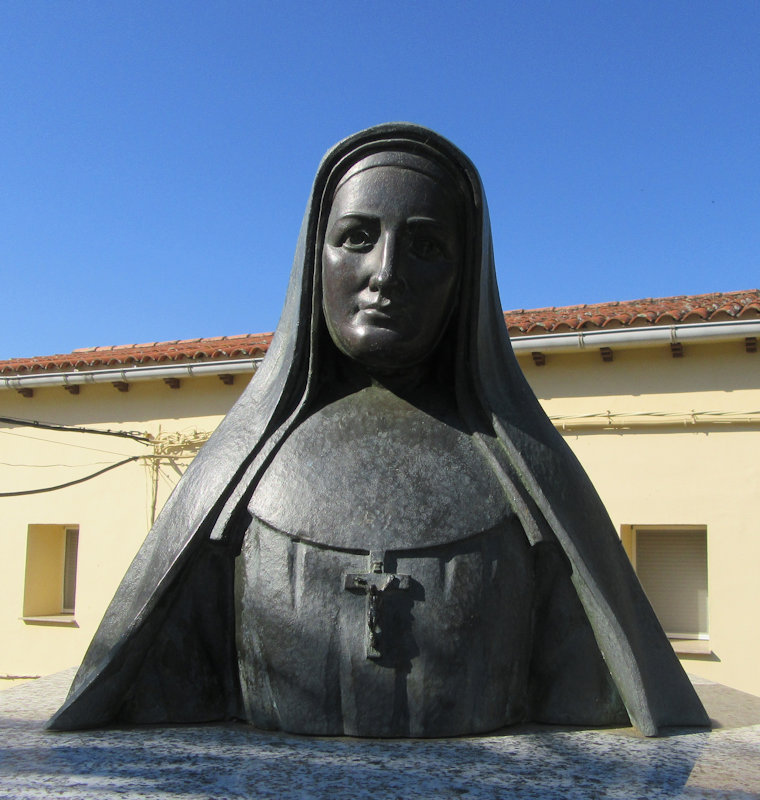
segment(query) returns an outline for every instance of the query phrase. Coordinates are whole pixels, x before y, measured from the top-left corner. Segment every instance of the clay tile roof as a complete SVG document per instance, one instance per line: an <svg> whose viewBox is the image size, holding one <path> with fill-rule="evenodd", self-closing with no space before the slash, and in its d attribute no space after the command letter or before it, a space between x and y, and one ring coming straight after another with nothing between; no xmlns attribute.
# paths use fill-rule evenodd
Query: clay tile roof
<svg viewBox="0 0 760 800"><path fill-rule="evenodd" d="M262 333L181 340L124 345L79 348L68 354L0 361L0 375L20 374L31 370L58 371L74 368L85 370L106 366L113 367L141 364L148 365L188 359L203 361L222 361L234 358L259 358L266 352L272 337L272 333Z"/></svg>
<svg viewBox="0 0 760 800"><path fill-rule="evenodd" d="M536 335L564 331L644 326L659 324L686 324L690 322L730 319L760 319L760 289L736 292L648 299L532 309L522 309L504 312L504 317L511 336ZM56 372L74 369L82 370L143 364L147 365L189 359L197 361L221 361L243 358L259 358L266 353L272 338L272 333L258 333L135 344L78 348L71 353L0 361L0 375L25 374L31 372Z"/></svg>
<svg viewBox="0 0 760 800"><path fill-rule="evenodd" d="M742 319L760 318L760 289L744 291L621 301L572 306L506 311L504 317L511 336L532 335L560 330L581 330L591 327L602 329L610 327L639 327L643 325L664 325L731 318Z"/></svg>

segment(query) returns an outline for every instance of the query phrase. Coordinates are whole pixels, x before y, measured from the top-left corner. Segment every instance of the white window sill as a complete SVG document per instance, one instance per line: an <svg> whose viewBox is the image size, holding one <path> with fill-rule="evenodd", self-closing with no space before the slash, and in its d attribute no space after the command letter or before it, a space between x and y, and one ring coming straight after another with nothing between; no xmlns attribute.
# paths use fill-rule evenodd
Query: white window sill
<svg viewBox="0 0 760 800"><path fill-rule="evenodd" d="M73 614L60 614L56 615L30 616L21 617L22 621L27 624L64 626L71 627L78 627L78 624Z"/></svg>
<svg viewBox="0 0 760 800"><path fill-rule="evenodd" d="M710 655L712 652L710 641L705 639L686 639L672 638L669 640L677 655Z"/></svg>

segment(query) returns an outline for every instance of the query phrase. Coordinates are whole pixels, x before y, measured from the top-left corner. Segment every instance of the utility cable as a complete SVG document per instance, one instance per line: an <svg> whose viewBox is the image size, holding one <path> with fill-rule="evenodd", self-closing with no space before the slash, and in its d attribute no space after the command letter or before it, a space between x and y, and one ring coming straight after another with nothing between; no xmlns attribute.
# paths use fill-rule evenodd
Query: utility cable
<svg viewBox="0 0 760 800"><path fill-rule="evenodd" d="M116 431L96 429L79 426L72 426L40 422L33 420L27 420L9 417L0 417L0 422L10 424L56 431L76 432L112 436L123 438L128 438L144 444L151 444L151 439L146 436L134 432L124 431Z"/></svg>
<svg viewBox="0 0 760 800"><path fill-rule="evenodd" d="M19 468L78 468L88 466L99 466L114 463L112 462L101 461L99 462L93 462L77 464L65 464L61 463L47 464L30 464L10 462L0 462L0 466Z"/></svg>
<svg viewBox="0 0 760 800"><path fill-rule="evenodd" d="M54 486L36 489L11 492L0 492L0 497L12 497L29 495L49 492L69 487L90 480L118 467L137 460L143 456L132 456L121 461L106 467L87 476L74 480L60 484Z"/></svg>
<svg viewBox="0 0 760 800"><path fill-rule="evenodd" d="M35 442L43 442L47 444L53 444L59 446L85 450L90 452L103 453L110 455L125 456L126 454L122 452L113 451L81 445L77 445L69 440L56 440L38 436L30 436L4 428L0 428L0 436L9 436L28 439Z"/></svg>

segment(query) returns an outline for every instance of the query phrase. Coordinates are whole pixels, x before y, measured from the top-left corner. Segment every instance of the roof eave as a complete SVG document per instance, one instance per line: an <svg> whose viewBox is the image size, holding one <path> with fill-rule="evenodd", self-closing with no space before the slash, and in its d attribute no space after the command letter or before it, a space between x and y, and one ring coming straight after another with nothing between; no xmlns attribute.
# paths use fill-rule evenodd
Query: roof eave
<svg viewBox="0 0 760 800"><path fill-rule="evenodd" d="M648 348L678 343L705 344L734 341L760 337L760 319L747 321L728 321L570 332L514 336L511 340L514 351L519 355L537 352L570 353L603 348L625 349ZM247 358L187 363L167 363L151 366L99 367L72 371L0 376L0 389L42 388L52 386L67 386L94 383L129 383L170 378L181 378L254 373L263 358Z"/></svg>

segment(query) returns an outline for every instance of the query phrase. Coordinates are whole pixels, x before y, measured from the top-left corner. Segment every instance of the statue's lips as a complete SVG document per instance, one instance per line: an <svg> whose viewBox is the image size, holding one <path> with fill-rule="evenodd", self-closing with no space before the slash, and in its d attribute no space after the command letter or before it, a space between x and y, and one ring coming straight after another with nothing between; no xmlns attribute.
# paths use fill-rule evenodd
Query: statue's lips
<svg viewBox="0 0 760 800"><path fill-rule="evenodd" d="M402 321L407 315L407 306L397 303L385 303L383 304L372 304L360 308L358 316L364 321L379 324Z"/></svg>

